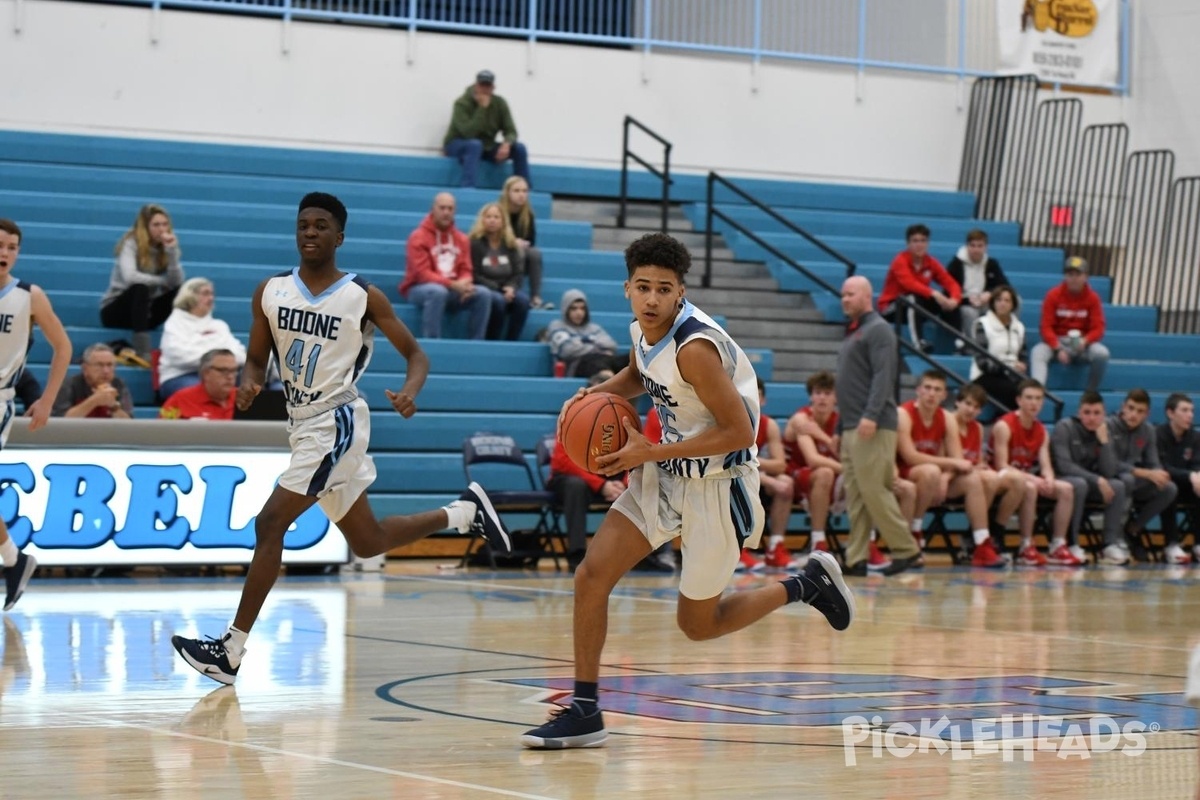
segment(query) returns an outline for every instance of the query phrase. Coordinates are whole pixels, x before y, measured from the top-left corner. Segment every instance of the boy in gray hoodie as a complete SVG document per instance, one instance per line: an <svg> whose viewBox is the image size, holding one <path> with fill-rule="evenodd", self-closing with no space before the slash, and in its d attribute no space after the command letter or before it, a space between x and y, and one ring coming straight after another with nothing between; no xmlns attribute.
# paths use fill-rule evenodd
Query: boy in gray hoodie
<svg viewBox="0 0 1200 800"><path fill-rule="evenodd" d="M591 322L585 293L576 289L570 289L563 293L561 304L563 318L551 322L547 329L547 338L553 357L565 365L565 376L589 378L605 369L615 374L630 362L627 354L618 354L618 344L599 324Z"/></svg>
<svg viewBox="0 0 1200 800"><path fill-rule="evenodd" d="M1126 486L1127 507L1137 503L1138 513L1127 525L1125 531L1126 539L1136 560L1144 562L1150 559L1141 542L1141 537L1148 522L1160 514L1175 500L1178 490L1168 471L1164 469L1159 458L1155 431L1147 421L1150 404L1149 394L1141 388L1129 391L1119 412L1110 417L1107 424L1118 464L1118 477Z"/></svg>

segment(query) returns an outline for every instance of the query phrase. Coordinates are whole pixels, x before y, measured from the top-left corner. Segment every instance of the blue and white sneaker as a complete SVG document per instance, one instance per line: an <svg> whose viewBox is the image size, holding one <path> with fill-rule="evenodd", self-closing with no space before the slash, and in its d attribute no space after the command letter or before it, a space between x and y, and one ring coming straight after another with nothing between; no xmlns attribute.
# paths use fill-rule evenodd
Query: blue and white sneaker
<svg viewBox="0 0 1200 800"><path fill-rule="evenodd" d="M511 537L503 522L495 510L484 488L477 482L471 482L459 499L474 504L476 511L470 527L470 532L484 535L494 553L512 553Z"/></svg>
<svg viewBox="0 0 1200 800"><path fill-rule="evenodd" d="M6 586L6 593L3 610L7 611L11 609L21 597L29 581L37 568L37 562L35 558L23 552L19 552L16 563L12 566L3 568Z"/></svg>
<svg viewBox="0 0 1200 800"><path fill-rule="evenodd" d="M183 660L190 666L202 674L218 682L228 685L234 684L240 665L240 655L237 659L238 665L230 664L230 653L225 646L231 635L227 633L222 639L209 637L205 640L190 639L176 635L172 637L171 642Z"/></svg>
<svg viewBox="0 0 1200 800"><path fill-rule="evenodd" d="M593 714L585 716L577 702L568 707L560 709L552 713L551 719L540 727L527 731L521 738L521 744L528 748L537 749L595 748L603 746L607 739L607 733L604 727L602 713L598 710Z"/></svg>

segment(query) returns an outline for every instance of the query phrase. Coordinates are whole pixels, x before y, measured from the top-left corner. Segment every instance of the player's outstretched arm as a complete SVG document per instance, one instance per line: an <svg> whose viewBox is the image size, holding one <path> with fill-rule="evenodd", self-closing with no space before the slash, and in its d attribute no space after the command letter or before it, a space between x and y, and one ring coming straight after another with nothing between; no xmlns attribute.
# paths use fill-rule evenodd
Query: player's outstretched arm
<svg viewBox="0 0 1200 800"><path fill-rule="evenodd" d="M262 299L267 280L263 280L257 287L252 298L252 319L246 358L237 392L236 402L237 408L243 411L249 408L265 383L267 366L271 352L272 338L268 321L262 306Z"/></svg>
<svg viewBox="0 0 1200 800"><path fill-rule="evenodd" d="M375 324L393 346L406 360L406 381L397 393L386 389L386 394L394 409L407 419L417 412L415 398L425 384L430 368L429 358L405 324L395 315L394 308L384 293L375 286L371 286L368 291L367 309L366 313L367 319Z"/></svg>
<svg viewBox="0 0 1200 800"><path fill-rule="evenodd" d="M31 289L31 309L33 321L42 331L53 350L51 365L47 383L42 395L29 409L31 419L30 430L37 430L45 425L50 415L53 404L65 379L72 355L72 344L61 322L55 313L48 297L40 287L34 285Z"/></svg>

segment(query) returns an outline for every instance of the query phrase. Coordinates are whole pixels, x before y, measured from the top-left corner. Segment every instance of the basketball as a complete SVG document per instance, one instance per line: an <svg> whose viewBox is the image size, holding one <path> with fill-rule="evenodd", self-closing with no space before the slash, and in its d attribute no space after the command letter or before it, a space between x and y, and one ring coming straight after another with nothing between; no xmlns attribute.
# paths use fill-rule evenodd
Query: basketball
<svg viewBox="0 0 1200 800"><path fill-rule="evenodd" d="M625 417L631 419L637 429L641 430L639 417L633 406L625 399L616 395L602 392L589 394L569 407L564 418L561 431L561 438L566 454L577 466L596 474L604 474L596 462L596 458L616 452L626 445L627 433L622 422Z"/></svg>

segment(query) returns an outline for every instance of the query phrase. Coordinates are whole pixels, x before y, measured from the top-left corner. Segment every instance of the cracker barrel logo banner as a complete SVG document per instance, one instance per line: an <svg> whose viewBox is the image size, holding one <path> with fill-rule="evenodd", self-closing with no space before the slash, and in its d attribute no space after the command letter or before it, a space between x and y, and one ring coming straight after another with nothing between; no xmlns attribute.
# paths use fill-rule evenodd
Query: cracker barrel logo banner
<svg viewBox="0 0 1200 800"><path fill-rule="evenodd" d="M999 42L1000 72L1011 74L1036 74L1042 81L1067 85L1114 86L1119 82L1120 0L997 0L997 33Z"/></svg>

